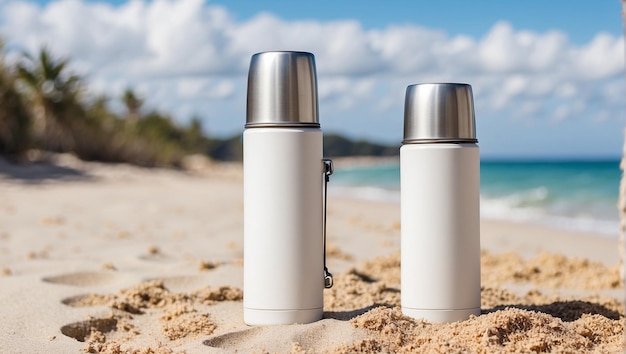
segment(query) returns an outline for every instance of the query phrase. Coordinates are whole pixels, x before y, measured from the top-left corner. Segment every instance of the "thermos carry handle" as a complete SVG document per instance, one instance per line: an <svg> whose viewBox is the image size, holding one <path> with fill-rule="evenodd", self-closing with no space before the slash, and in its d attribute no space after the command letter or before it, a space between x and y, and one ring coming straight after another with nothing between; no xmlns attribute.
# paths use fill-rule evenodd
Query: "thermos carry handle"
<svg viewBox="0 0 626 354"><path fill-rule="evenodd" d="M333 275L329 271L326 264L326 245L327 223L327 194L328 183L330 179L330 175L332 175L334 171L333 168L333 164L331 159L326 159L322 159L323 164L324 186L323 218L323 241L324 253L323 257L324 271L324 282L325 288L332 288L333 284Z"/></svg>

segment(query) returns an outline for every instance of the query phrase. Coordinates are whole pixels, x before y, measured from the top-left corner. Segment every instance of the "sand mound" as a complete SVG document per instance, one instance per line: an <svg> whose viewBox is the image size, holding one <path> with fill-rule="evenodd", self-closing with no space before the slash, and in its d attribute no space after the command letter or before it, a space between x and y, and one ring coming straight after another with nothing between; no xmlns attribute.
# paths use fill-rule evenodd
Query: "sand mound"
<svg viewBox="0 0 626 354"><path fill-rule="evenodd" d="M232 331L233 324L219 318L220 311L214 314L215 305L224 302L235 302L234 306L241 307L242 291L233 287L202 288L195 291L176 293L170 292L159 279L142 283L114 294L90 294L77 296L63 300L67 306L107 306L110 314L63 326L62 333L86 344L85 351L111 353L169 353L178 348L181 339L202 340L207 347L230 351L290 352L295 353L324 352L466 352L479 353L502 352L618 352L623 351L623 304L612 298L595 295L579 298L543 294L539 289L518 294L499 286L482 286L482 315L465 321L449 324L435 324L403 316L400 309L400 267L399 252L390 256L375 259L336 275L335 287L325 292L325 319L312 324L284 326L248 327L240 322L233 326L239 330ZM599 264L557 255L543 254L534 259L525 260L508 254L496 255L483 252L483 273L488 274L487 283L500 284L513 282L541 286L567 285L585 289L614 288L621 285L614 283L612 269ZM577 282L565 280L577 277Z"/></svg>

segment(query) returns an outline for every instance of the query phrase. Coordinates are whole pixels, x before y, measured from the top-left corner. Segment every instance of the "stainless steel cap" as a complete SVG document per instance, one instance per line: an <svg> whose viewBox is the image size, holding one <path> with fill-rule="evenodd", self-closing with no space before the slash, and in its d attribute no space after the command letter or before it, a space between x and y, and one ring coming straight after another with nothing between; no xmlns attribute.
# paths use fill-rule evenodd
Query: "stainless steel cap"
<svg viewBox="0 0 626 354"><path fill-rule="evenodd" d="M476 139L474 110L472 88L469 84L449 83L430 83L424 84L411 85L407 87L405 99L404 124L404 144L417 143L440 142L475 143Z"/></svg>
<svg viewBox="0 0 626 354"><path fill-rule="evenodd" d="M264 52L255 54L251 57L248 79L247 108L246 128L272 126L306 126L319 127L316 70L314 55L307 52Z"/></svg>

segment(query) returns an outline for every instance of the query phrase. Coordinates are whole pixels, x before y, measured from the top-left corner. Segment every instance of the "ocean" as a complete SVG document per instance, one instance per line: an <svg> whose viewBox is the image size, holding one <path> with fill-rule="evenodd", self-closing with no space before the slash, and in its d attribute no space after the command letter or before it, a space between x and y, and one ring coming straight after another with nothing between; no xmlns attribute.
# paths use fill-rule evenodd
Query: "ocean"
<svg viewBox="0 0 626 354"><path fill-rule="evenodd" d="M491 219L538 223L560 228L596 232L612 237L617 237L619 233L619 215L617 205L621 172L619 168L619 160L609 160L577 161L481 161L480 204L482 218ZM329 193L363 199L400 202L400 174L398 162L380 165L337 168L331 178Z"/></svg>

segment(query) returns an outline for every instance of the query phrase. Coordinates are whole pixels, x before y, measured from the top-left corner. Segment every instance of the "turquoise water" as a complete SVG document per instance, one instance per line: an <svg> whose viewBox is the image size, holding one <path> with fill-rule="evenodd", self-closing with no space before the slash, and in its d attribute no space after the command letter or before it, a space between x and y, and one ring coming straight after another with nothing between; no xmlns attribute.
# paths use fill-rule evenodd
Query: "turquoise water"
<svg viewBox="0 0 626 354"><path fill-rule="evenodd" d="M603 161L481 161L481 214L482 218L543 223L558 227L588 231L594 231L617 237L619 230L617 203L621 173L618 160L607 160ZM359 198L399 202L399 189L400 181L399 164L336 169L331 181L329 192Z"/></svg>

